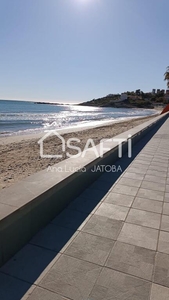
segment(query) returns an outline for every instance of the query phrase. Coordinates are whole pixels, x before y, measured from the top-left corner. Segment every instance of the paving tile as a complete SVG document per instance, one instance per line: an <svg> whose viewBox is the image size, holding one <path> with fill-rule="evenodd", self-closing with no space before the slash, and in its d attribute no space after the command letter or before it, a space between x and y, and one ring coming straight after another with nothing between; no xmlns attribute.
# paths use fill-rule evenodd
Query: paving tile
<svg viewBox="0 0 169 300"><path fill-rule="evenodd" d="M41 273L56 256L55 252L28 244L24 247L11 258L5 265L0 268L0 271L17 278L31 283L34 283Z"/></svg>
<svg viewBox="0 0 169 300"><path fill-rule="evenodd" d="M143 210L157 213L161 213L162 212L163 202L150 200L151 199L147 199L136 197L132 205L133 208L135 208Z"/></svg>
<svg viewBox="0 0 169 300"><path fill-rule="evenodd" d="M127 299L136 300L149 300L150 293L151 287L151 283L139 278L133 277L129 275L116 271L110 269L104 268L101 273L90 295L89 299L96 300L111 300L109 299L115 300L113 299L120 300L129 300Z"/></svg>
<svg viewBox="0 0 169 300"><path fill-rule="evenodd" d="M96 215L93 215L87 223L82 229L82 231L96 235L116 240L122 228L123 224L123 222L118 220L114 220L110 218L105 217Z"/></svg>
<svg viewBox="0 0 169 300"><path fill-rule="evenodd" d="M169 215L169 203L165 203L164 201L163 210L163 214L168 215Z"/></svg>
<svg viewBox="0 0 169 300"><path fill-rule="evenodd" d="M143 180L144 176L143 174L133 173L132 173L128 171L123 174L123 178L128 178L132 179Z"/></svg>
<svg viewBox="0 0 169 300"><path fill-rule="evenodd" d="M165 190L165 184L159 183L159 184L157 183L143 180L141 186L141 188L144 188L150 190L160 191L164 192Z"/></svg>
<svg viewBox="0 0 169 300"><path fill-rule="evenodd" d="M29 297L28 296L27 300L68 300L68 298L62 297L62 296L55 293L39 287L36 287Z"/></svg>
<svg viewBox="0 0 169 300"><path fill-rule="evenodd" d="M166 186L166 190L164 191L169 192L169 185L167 184Z"/></svg>
<svg viewBox="0 0 169 300"><path fill-rule="evenodd" d="M81 232L74 240L67 249L66 248L65 254L87 261L95 263L103 266L114 244L113 240L98 236L96 236L83 232Z"/></svg>
<svg viewBox="0 0 169 300"><path fill-rule="evenodd" d="M63 254L50 270L47 275L43 278L39 285L42 287L59 294L70 299L78 300L83 299L88 299L92 289L100 273L101 269L98 265L80 260L75 258L64 255Z"/></svg>
<svg viewBox="0 0 169 300"><path fill-rule="evenodd" d="M83 212L77 211L75 210L65 209L54 219L53 219L51 223L62 227L66 227L72 229L78 229L79 226L85 221L88 216L88 214Z"/></svg>
<svg viewBox="0 0 169 300"><path fill-rule="evenodd" d="M151 166L155 166L166 169L166 162L156 161L157 160L152 160L151 165Z"/></svg>
<svg viewBox="0 0 169 300"><path fill-rule="evenodd" d="M160 232L158 247L158 251L161 252L169 254L169 232L161 231Z"/></svg>
<svg viewBox="0 0 169 300"><path fill-rule="evenodd" d="M118 182L118 184L120 184L128 186L136 187L140 187L142 180L134 179L126 178L122 177Z"/></svg>
<svg viewBox="0 0 169 300"><path fill-rule="evenodd" d="M146 248L152 250L156 250L158 235L158 230L141 226L138 225L125 223L121 231L117 240L122 242L138 246Z"/></svg>
<svg viewBox="0 0 169 300"><path fill-rule="evenodd" d="M147 169L141 169L136 167L130 166L127 170L127 172L131 173L135 173L138 174L136 173L140 174L145 175L147 171Z"/></svg>
<svg viewBox="0 0 169 300"><path fill-rule="evenodd" d="M150 160L148 160L140 158L136 157L138 158L135 158L134 163L144 165L150 165Z"/></svg>
<svg viewBox="0 0 169 300"><path fill-rule="evenodd" d="M17 300L22 299L22 298L29 289L31 286L32 285L28 283L17 279L15 278L2 273L0 273L0 299L3 300Z"/></svg>
<svg viewBox="0 0 169 300"><path fill-rule="evenodd" d="M158 284L168 287L169 287L169 255L162 253L157 253L156 257L155 262L154 276L153 281Z"/></svg>
<svg viewBox="0 0 169 300"><path fill-rule="evenodd" d="M159 166L151 164L149 167L149 170L153 170L162 172L164 172L162 171L167 172L167 167Z"/></svg>
<svg viewBox="0 0 169 300"><path fill-rule="evenodd" d="M162 215L161 224L161 230L166 231L168 231L169 233L169 216L167 215Z"/></svg>
<svg viewBox="0 0 169 300"><path fill-rule="evenodd" d="M165 193L164 200L164 202L169 202L169 193Z"/></svg>
<svg viewBox="0 0 169 300"><path fill-rule="evenodd" d="M143 163L138 163L134 161L133 162L131 165L132 168L137 168L139 170L144 170L144 171L148 169L149 165L141 164Z"/></svg>
<svg viewBox="0 0 169 300"><path fill-rule="evenodd" d="M47 226L37 234L34 236L30 242L32 244L54 251L58 252L62 250L62 249L65 245L73 236L75 232L75 231L70 229L61 227L51 224L50 224Z"/></svg>
<svg viewBox="0 0 169 300"><path fill-rule="evenodd" d="M125 195L136 196L137 192L138 192L138 188L137 187L133 187L119 184L118 182L113 189L110 191L117 193L123 194Z"/></svg>
<svg viewBox="0 0 169 300"><path fill-rule="evenodd" d="M146 174L149 175L151 175L156 176L162 178L160 177L165 178L166 178L166 172L160 171L151 170L147 170Z"/></svg>
<svg viewBox="0 0 169 300"><path fill-rule="evenodd" d="M134 199L134 197L132 196L120 194L115 193L111 192L106 196L106 197L104 201L105 202L112 204L119 205L123 206L130 207Z"/></svg>
<svg viewBox="0 0 169 300"><path fill-rule="evenodd" d="M152 287L150 300L168 300L169 298L169 288L164 287L156 284L153 284Z"/></svg>
<svg viewBox="0 0 169 300"><path fill-rule="evenodd" d="M126 217L129 210L129 208L127 207L115 205L107 203L105 203L105 202L101 204L95 213L97 215L103 216L106 217L117 220L125 220Z"/></svg>
<svg viewBox="0 0 169 300"><path fill-rule="evenodd" d="M146 199L161 201L163 201L164 195L164 193L160 191L156 191L142 188L140 188L138 192L137 197L140 197Z"/></svg>
<svg viewBox="0 0 169 300"><path fill-rule="evenodd" d="M108 259L106 263L106 266L116 270L136 276L144 279L151 280L152 276L155 258L155 251L136 246L123 243L117 241L110 254Z"/></svg>
<svg viewBox="0 0 169 300"><path fill-rule="evenodd" d="M126 222L135 224L143 226L151 227L152 228L159 229L160 225L160 223L161 215L159 214L154 213L136 209L130 209L130 211L127 217Z"/></svg>
<svg viewBox="0 0 169 300"><path fill-rule="evenodd" d="M159 183L165 184L166 180L165 178L159 176L149 175L145 175L145 178L143 178L147 181Z"/></svg>

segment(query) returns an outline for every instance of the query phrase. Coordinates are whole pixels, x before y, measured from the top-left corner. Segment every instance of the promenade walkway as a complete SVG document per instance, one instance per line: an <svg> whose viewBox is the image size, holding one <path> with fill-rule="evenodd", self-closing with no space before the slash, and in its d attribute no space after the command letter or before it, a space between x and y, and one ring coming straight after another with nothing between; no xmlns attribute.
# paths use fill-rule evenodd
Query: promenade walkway
<svg viewBox="0 0 169 300"><path fill-rule="evenodd" d="M81 300L169 300L169 294L169 118L165 122L151 138L146 137L134 147L133 155L136 157L132 160L125 156L117 162L116 166L120 165L123 171L121 176L117 173L105 173L91 186L87 189L66 209L38 234L20 251L0 269L0 300L64 300L68 299Z"/></svg>

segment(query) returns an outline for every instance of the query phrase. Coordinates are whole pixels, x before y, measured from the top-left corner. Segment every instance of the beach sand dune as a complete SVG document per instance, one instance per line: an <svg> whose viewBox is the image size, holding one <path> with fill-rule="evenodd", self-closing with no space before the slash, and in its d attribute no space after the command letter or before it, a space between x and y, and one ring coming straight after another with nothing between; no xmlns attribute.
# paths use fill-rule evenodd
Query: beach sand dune
<svg viewBox="0 0 169 300"><path fill-rule="evenodd" d="M29 137L23 137L18 141L18 137L6 138L1 138L0 141L0 175L0 189L6 188L24 178L47 167L57 163L65 158L64 156L58 159L54 158L40 158L40 147L38 143L38 139L35 134L33 138ZM93 139L95 145L99 143L101 139L106 138L111 138L140 124L150 119L154 118L154 116L150 116L152 117L147 117L125 121L104 126L66 133L62 135L66 140L71 137L80 139L81 142L75 145L79 147L83 150L89 138ZM61 141L55 136L50 136L46 141L45 154L62 154L61 145ZM72 149L72 153L69 148L69 154L77 154L77 151L73 150Z"/></svg>

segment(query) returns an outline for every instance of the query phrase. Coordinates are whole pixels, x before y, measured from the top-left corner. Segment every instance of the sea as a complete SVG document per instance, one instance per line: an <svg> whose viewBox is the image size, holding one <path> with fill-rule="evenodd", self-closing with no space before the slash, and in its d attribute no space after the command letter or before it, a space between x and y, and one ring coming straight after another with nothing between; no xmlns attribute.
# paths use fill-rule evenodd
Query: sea
<svg viewBox="0 0 169 300"><path fill-rule="evenodd" d="M49 129L55 130L67 128L75 128L89 126L101 125L106 122L111 121L116 122L134 118L150 116L158 112L152 109L122 108L101 107L97 107L74 105L55 105L51 103L40 103L28 101L20 101L4 100L0 100L0 136L6 136L39 133Z"/></svg>

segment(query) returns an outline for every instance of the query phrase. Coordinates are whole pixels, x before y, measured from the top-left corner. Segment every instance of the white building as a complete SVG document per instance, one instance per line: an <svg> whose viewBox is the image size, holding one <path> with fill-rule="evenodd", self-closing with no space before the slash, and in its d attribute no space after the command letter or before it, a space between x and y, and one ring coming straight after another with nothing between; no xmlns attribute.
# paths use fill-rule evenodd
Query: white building
<svg viewBox="0 0 169 300"><path fill-rule="evenodd" d="M128 97L126 93L122 93L120 97L120 100L118 101L123 101L128 99Z"/></svg>

